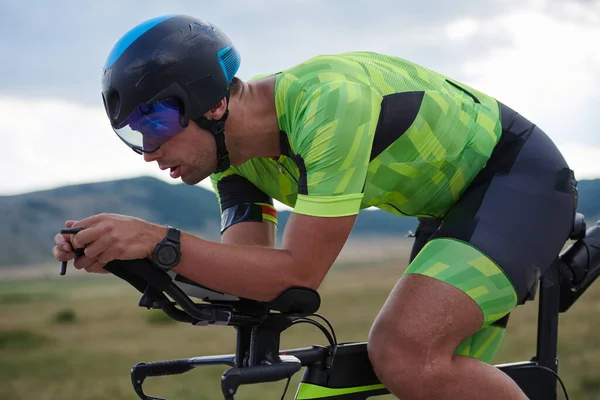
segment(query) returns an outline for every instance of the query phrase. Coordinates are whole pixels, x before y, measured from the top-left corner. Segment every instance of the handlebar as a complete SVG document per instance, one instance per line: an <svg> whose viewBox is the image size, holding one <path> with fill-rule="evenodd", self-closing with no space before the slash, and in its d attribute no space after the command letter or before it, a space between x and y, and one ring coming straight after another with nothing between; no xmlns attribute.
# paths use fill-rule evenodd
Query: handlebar
<svg viewBox="0 0 600 400"><path fill-rule="evenodd" d="M294 349L280 352L280 363L256 365L243 367L235 367L237 358L233 354L213 356L196 357L185 359L178 359L154 362L139 362L131 369L131 379L135 391L142 400L166 400L161 398L150 396L144 393L142 386L147 377L182 374L200 366L227 365L232 367L222 375L222 393L226 399L232 399L241 385L279 381L291 377L304 366L312 365L318 363L325 364L332 351L328 347L314 346L305 348Z"/></svg>
<svg viewBox="0 0 600 400"><path fill-rule="evenodd" d="M131 379L135 391L142 400L165 400L158 397L149 396L143 392L143 383L147 377L169 375L185 373L201 365L223 364L231 366L222 376L222 391L225 399L232 400L240 385L276 381L288 378L300 370L303 364L299 358L291 354L279 354L279 346L280 334L292 324L294 320L301 319L316 312L320 305L320 297L317 292L311 289L294 287L289 288L271 302L259 302L247 299L231 300L212 300L203 297L203 303L196 303L176 284L176 280L165 272L154 267L148 259L117 261L110 262L104 267L107 271L128 282L142 294L138 306L163 310L167 315L176 320L197 325L221 325L236 326L238 333L238 343L235 355L170 360L150 363L142 362L135 365L131 371ZM310 355L312 363L320 361L327 356L329 350L304 350L298 354L307 359Z"/></svg>
<svg viewBox="0 0 600 400"><path fill-rule="evenodd" d="M273 382L289 378L301 369L301 364L299 360L292 356L287 356L283 362L270 365L261 365L239 368L232 368L225 372L222 377L222 392L225 398L232 398L236 393L240 385L260 383Z"/></svg>
<svg viewBox="0 0 600 400"><path fill-rule="evenodd" d="M149 363L141 362L136 364L131 371L131 377L133 388L140 398L146 400L163 400L165 399L146 395L143 391L142 385L147 377L172 375L185 373L194 368L194 365L190 363L188 359L180 359L176 360L168 360Z"/></svg>

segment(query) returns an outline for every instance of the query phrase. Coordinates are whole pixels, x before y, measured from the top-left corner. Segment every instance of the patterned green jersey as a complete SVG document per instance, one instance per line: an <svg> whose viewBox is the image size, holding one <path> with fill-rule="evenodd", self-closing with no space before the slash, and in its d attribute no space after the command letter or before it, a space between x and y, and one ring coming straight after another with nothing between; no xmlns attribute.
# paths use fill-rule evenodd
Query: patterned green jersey
<svg viewBox="0 0 600 400"><path fill-rule="evenodd" d="M293 208L295 213L325 217L356 215L362 209L373 206L400 215L442 217L459 198L468 185L485 165L501 135L499 104L494 98L445 76L400 58L373 53L357 52L316 57L276 74L275 101L281 137L281 155L278 159L256 158L210 177L222 210L244 203L267 203L273 198Z"/></svg>

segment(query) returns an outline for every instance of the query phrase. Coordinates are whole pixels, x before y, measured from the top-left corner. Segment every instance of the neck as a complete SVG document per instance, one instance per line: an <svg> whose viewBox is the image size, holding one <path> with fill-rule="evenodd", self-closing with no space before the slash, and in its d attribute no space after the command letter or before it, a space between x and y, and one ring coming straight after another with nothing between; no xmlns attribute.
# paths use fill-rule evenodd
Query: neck
<svg viewBox="0 0 600 400"><path fill-rule="evenodd" d="M226 123L226 143L232 165L239 165L252 158L267 157L276 157L280 155L280 134L275 105L274 93L275 77L270 77L252 83L242 82L242 88L236 95L231 97L230 113Z"/></svg>

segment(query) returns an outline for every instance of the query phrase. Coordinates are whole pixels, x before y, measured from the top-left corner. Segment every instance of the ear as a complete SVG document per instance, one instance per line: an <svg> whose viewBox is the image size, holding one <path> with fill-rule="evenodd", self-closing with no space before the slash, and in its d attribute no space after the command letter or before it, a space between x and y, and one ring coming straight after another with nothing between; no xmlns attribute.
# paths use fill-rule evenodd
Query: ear
<svg viewBox="0 0 600 400"><path fill-rule="evenodd" d="M222 98L216 105L203 115L208 119L211 120L218 120L222 118L227 108L227 102L225 98Z"/></svg>

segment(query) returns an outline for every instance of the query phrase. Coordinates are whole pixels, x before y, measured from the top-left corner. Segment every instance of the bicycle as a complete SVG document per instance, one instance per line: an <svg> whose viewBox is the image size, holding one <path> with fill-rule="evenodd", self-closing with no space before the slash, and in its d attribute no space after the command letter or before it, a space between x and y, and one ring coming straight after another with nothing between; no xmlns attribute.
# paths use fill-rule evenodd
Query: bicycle
<svg viewBox="0 0 600 400"><path fill-rule="evenodd" d="M334 329L326 318L316 313L320 306L320 296L316 290L298 287L288 288L271 302L260 302L228 295L214 291L175 273L158 270L148 260L114 261L105 266L106 270L129 283L142 293L138 306L150 309L160 309L174 320L195 325L232 325L237 331L235 354L217 355L138 363L131 368L132 387L142 400L165 400L143 393L143 383L148 377L181 374L200 366L219 365L230 366L222 375L221 388L225 400L232 400L241 385L273 382L287 379L282 399L287 391L292 375L306 367L295 395L295 400L361 400L389 393L376 376L369 360L366 342L338 343ZM567 311L600 275L600 221L587 231L583 214L577 213L570 239L575 240L567 249L559 254L553 264L539 279L539 307L536 354L531 360L495 365L517 383L531 400L554 400L558 399L557 380L568 400L567 390L558 374L557 344L558 340L558 315ZM318 327L329 342L328 346L319 345L280 351L280 335L289 327L299 323L309 323ZM313 319L314 316L323 319L328 328ZM201 299L201 303L194 302L191 297Z"/></svg>

